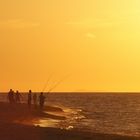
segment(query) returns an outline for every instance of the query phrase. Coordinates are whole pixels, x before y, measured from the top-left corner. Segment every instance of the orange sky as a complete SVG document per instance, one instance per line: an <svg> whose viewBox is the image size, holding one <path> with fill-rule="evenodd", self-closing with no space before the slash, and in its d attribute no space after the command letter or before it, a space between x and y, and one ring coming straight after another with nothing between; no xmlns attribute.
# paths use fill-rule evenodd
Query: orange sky
<svg viewBox="0 0 140 140"><path fill-rule="evenodd" d="M26 91L31 88L34 91L41 91L49 76L52 75L49 85L53 85L64 77L70 74L70 76L64 80L61 84L54 89L54 91L140 91L140 10L140 0L19 0L7 0L5 1L0 1L0 62L1 66L0 71L0 91L7 91L11 88Z"/></svg>

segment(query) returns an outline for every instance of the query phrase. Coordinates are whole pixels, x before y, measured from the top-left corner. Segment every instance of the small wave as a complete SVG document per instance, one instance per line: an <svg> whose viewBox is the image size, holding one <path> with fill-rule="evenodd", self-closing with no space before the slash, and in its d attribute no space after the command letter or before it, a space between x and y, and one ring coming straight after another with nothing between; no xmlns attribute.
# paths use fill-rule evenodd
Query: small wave
<svg viewBox="0 0 140 140"><path fill-rule="evenodd" d="M80 109L72 109L70 108L57 106L57 107L55 105L55 108L58 108L64 111L57 111L55 110L56 111L51 110L47 111L46 109L46 113L48 113L55 116L59 117L63 117L66 118L62 120L61 118L61 120L56 118L50 118L52 119L48 118L42 119L36 124L35 125L42 127L53 127L57 128L64 129L68 130L73 129L76 127L77 123L81 123L79 122L83 119L85 119L85 117L82 113L82 110Z"/></svg>

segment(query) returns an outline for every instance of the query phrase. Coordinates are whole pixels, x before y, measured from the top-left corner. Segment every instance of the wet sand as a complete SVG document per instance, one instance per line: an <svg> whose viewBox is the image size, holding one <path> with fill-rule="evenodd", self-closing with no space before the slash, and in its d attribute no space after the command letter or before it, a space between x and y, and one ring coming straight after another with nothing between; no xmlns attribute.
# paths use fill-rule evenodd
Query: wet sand
<svg viewBox="0 0 140 140"><path fill-rule="evenodd" d="M49 117L53 119L54 116L54 118L58 117L58 119L66 119L64 118L59 118L59 116L55 116L47 114L44 113L39 110L34 109L34 107L31 109L28 108L26 104L11 105L7 103L0 103L0 140L140 140L140 137L131 137L115 135L105 134L101 134L86 132L81 132L77 130L64 130L53 128L42 128L38 126L33 126L33 122L38 120L41 117ZM58 108L48 107L47 108L49 112L52 109L54 111L58 109L59 111L63 111L62 110Z"/></svg>
<svg viewBox="0 0 140 140"><path fill-rule="evenodd" d="M86 132L72 131L63 130L52 128L43 128L31 126L28 126L16 124L4 123L0 123L0 139L3 140L140 140L140 138L132 137L121 136L115 135L104 134L90 133Z"/></svg>

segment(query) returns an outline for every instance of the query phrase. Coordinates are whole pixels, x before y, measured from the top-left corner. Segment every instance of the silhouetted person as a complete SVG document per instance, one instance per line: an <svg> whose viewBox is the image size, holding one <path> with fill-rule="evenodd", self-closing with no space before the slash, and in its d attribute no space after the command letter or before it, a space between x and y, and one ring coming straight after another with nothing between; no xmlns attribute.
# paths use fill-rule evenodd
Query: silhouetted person
<svg viewBox="0 0 140 140"><path fill-rule="evenodd" d="M43 94L43 92L41 92L41 94L39 96L39 101L40 109L43 109L45 101L45 97L46 98Z"/></svg>
<svg viewBox="0 0 140 140"><path fill-rule="evenodd" d="M15 94L15 101L16 103L20 103L21 101L21 95L18 90L17 90Z"/></svg>
<svg viewBox="0 0 140 140"><path fill-rule="evenodd" d="M11 88L8 94L8 99L11 104L13 104L15 101L14 96L14 92Z"/></svg>
<svg viewBox="0 0 140 140"><path fill-rule="evenodd" d="M37 93L33 94L33 102L35 109L37 106L37 94L35 94Z"/></svg>
<svg viewBox="0 0 140 140"><path fill-rule="evenodd" d="M33 91L29 90L27 102L28 102L28 106L31 107L32 96L32 92Z"/></svg>

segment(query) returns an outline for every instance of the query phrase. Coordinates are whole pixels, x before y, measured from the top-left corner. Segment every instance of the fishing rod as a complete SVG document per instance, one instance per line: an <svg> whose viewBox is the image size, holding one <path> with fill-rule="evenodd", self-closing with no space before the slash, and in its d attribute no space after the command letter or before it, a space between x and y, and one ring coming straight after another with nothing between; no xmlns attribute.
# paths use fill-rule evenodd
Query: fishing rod
<svg viewBox="0 0 140 140"><path fill-rule="evenodd" d="M42 92L44 92L48 85L51 79L53 74L51 74L48 78L43 88Z"/></svg>
<svg viewBox="0 0 140 140"><path fill-rule="evenodd" d="M70 76L68 75L66 76L60 80L53 86L49 89L47 93L49 94L49 93L59 85L68 77Z"/></svg>

